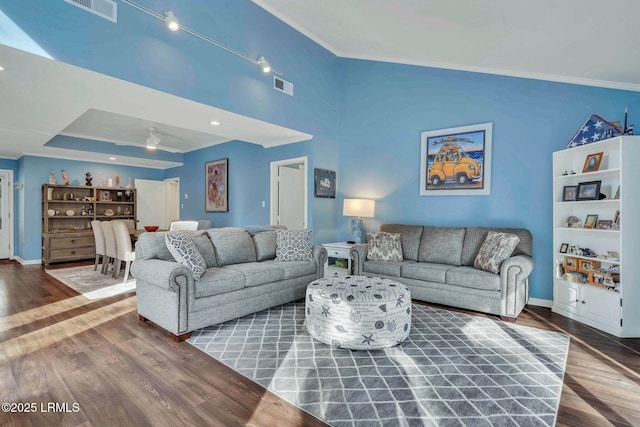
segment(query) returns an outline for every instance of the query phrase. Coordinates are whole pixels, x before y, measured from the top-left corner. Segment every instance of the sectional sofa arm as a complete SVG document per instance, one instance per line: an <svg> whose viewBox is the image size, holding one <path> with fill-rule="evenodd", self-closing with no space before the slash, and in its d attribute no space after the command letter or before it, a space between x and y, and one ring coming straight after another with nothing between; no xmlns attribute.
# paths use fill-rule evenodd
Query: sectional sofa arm
<svg viewBox="0 0 640 427"><path fill-rule="evenodd" d="M317 278L324 278L324 265L327 260L328 255L327 251L325 247L321 245L317 246L314 246L313 250L313 254L314 260L316 264L316 270Z"/></svg>
<svg viewBox="0 0 640 427"><path fill-rule="evenodd" d="M367 252L367 244L356 244L351 247L350 253L352 261L352 269L353 275L362 275L363 269L363 264L366 260Z"/></svg>
<svg viewBox="0 0 640 427"><path fill-rule="evenodd" d="M132 275L138 279L143 280L161 288L177 292L180 285L184 284L193 286L194 280L190 269L174 261L167 261L156 259L144 259L142 260L136 260L132 263L131 270Z"/></svg>
<svg viewBox="0 0 640 427"><path fill-rule="evenodd" d="M508 317L516 318L520 311L528 301L529 297L528 292L528 278L534 267L534 262L531 257L524 255L518 255L507 259L502 264L500 269L501 287L503 306L503 313Z"/></svg>

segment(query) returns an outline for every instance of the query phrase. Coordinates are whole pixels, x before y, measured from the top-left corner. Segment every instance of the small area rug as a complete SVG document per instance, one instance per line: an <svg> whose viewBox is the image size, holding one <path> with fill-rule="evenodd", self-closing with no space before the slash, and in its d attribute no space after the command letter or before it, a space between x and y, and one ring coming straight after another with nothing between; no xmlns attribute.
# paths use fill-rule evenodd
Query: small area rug
<svg viewBox="0 0 640 427"><path fill-rule="evenodd" d="M130 291L135 290L136 286L136 281L130 274L128 282L123 283L123 277L116 278L112 278L110 274L106 275L100 274L100 265L96 272L93 265L73 267L54 269L45 269L46 273L58 280L67 286L77 291L87 298L92 300L104 298Z"/></svg>
<svg viewBox="0 0 640 427"><path fill-rule="evenodd" d="M189 343L300 408L334 426L402 426L415 425L438 426L554 426L557 415L570 338L563 334L421 305L413 305L411 335L402 344L388 349L355 351L333 348L311 338L304 324L304 302L295 302L221 324L194 331Z"/></svg>

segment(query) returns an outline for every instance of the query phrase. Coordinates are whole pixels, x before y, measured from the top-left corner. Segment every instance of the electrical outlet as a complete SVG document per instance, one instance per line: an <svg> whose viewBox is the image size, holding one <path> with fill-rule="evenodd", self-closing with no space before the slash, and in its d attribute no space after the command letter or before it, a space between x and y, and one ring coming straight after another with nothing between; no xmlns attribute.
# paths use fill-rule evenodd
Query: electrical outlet
<svg viewBox="0 0 640 427"><path fill-rule="evenodd" d="M261 204L263 209L264 208L266 207L266 202L263 200Z"/></svg>

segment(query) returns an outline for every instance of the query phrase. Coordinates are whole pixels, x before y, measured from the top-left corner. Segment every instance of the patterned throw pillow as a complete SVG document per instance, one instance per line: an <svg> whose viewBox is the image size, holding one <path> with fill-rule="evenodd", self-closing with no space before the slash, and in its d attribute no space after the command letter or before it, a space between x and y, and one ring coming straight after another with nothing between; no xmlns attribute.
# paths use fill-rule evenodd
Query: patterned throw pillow
<svg viewBox="0 0 640 427"><path fill-rule="evenodd" d="M181 264L186 266L191 270L195 280L199 280L206 271L207 269L205 261L190 237L181 231L167 233L165 238L167 247L175 259Z"/></svg>
<svg viewBox="0 0 640 427"><path fill-rule="evenodd" d="M474 261L474 267L497 274L500 272L500 266L506 259L510 257L520 240L518 236L514 234L490 231L480 249Z"/></svg>
<svg viewBox="0 0 640 427"><path fill-rule="evenodd" d="M300 261L313 261L312 229L305 229L303 230L276 230L276 255L275 262Z"/></svg>
<svg viewBox="0 0 640 427"><path fill-rule="evenodd" d="M403 259L401 242L399 233L377 232L379 233L367 233L368 240L367 253L367 261L402 261Z"/></svg>

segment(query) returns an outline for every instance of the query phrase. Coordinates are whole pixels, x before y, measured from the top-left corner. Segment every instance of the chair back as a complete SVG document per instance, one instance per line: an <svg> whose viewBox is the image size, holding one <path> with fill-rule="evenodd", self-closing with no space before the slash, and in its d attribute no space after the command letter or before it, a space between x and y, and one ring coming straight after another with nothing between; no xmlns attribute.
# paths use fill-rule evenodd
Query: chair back
<svg viewBox="0 0 640 427"><path fill-rule="evenodd" d="M198 220L198 225L197 230L202 230L211 228L211 221L209 220Z"/></svg>
<svg viewBox="0 0 640 427"><path fill-rule="evenodd" d="M121 221L112 221L113 232L115 236L116 244L117 259L122 260L127 260L132 252L132 246L130 232L125 222Z"/></svg>
<svg viewBox="0 0 640 427"><path fill-rule="evenodd" d="M135 224L134 220L130 219L124 219L120 220L117 220L125 224L128 230L135 230Z"/></svg>
<svg viewBox="0 0 640 427"><path fill-rule="evenodd" d="M96 254L101 255L106 255L106 250L105 239L102 227L100 221L95 220L91 222L91 226L93 231L94 237L95 246Z"/></svg>
<svg viewBox="0 0 640 427"><path fill-rule="evenodd" d="M112 223L109 221L102 221L101 224L105 240L106 252L106 256L113 258L117 258L117 245L114 232Z"/></svg>
<svg viewBox="0 0 640 427"><path fill-rule="evenodd" d="M194 231L198 229L198 221L175 221L170 224L170 226L169 231L184 230L192 230Z"/></svg>

